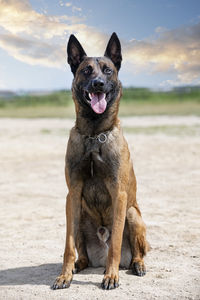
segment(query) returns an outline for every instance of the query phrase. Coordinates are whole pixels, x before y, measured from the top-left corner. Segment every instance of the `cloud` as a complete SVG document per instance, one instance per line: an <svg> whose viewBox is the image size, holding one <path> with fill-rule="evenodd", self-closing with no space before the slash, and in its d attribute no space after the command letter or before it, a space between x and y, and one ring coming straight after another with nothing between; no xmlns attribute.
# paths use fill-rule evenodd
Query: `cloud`
<svg viewBox="0 0 200 300"><path fill-rule="evenodd" d="M72 6L72 11L75 12L77 11L80 12L82 11L82 8L74 6Z"/></svg>
<svg viewBox="0 0 200 300"><path fill-rule="evenodd" d="M86 42L89 48L98 51L104 39L104 35L90 27L83 24L81 19L74 16L69 16L65 15L59 16L42 14L33 10L28 0L0 0L0 47L2 48L15 58L21 61L35 66L36 64L51 67L64 68L66 59L66 45L68 37L72 33L76 34L79 39Z"/></svg>
<svg viewBox="0 0 200 300"><path fill-rule="evenodd" d="M72 3L70 2L68 2L64 4L66 5L64 6L68 7L72 6Z"/></svg>
<svg viewBox="0 0 200 300"><path fill-rule="evenodd" d="M95 28L84 24L84 20L75 16L64 15L60 16L43 13L38 13L33 9L28 0L0 0L0 47L9 53L8 54L21 61L33 65L40 65L50 67L65 68L66 62L66 45L68 38L71 33L75 34L82 44L88 55L94 55L98 56L103 54L109 37L110 36L99 31ZM192 26L185 26L171 30L161 27L155 28L155 35L145 40L138 40L133 37L130 41L122 41L124 68L134 73L163 74L168 74L170 79L162 83L166 85L200 83L200 23ZM61 6L66 6L73 9L73 2L68 2L58 1ZM81 11L77 6L74 10ZM171 75L176 79L172 82Z"/></svg>
<svg viewBox="0 0 200 300"><path fill-rule="evenodd" d="M74 12L80 12L83 10L81 9L83 8L72 5L72 3L71 2L67 2L65 3L61 0L59 2L60 6L64 7L62 6L71 7L73 13Z"/></svg>
<svg viewBox="0 0 200 300"><path fill-rule="evenodd" d="M0 26L5 30L13 34L31 35L32 38L40 38L51 39L52 37L61 36L65 33L65 30L70 29L70 24L76 24L81 20L74 16L66 16L68 15L60 16L48 16L44 14L34 11L31 7L28 0L0 0ZM66 20L68 25L66 27Z"/></svg>
<svg viewBox="0 0 200 300"><path fill-rule="evenodd" d="M72 6L72 3L71 2L67 2L65 3L61 0L59 2L60 6L64 6L68 7Z"/></svg>
<svg viewBox="0 0 200 300"><path fill-rule="evenodd" d="M65 65L65 47L63 46L58 48L57 45L54 45L46 41L45 42L31 39L18 37L17 35L5 34L0 36L0 47L7 50L8 54L21 61L28 64L33 65L40 65L48 67L52 67L61 68Z"/></svg>
<svg viewBox="0 0 200 300"><path fill-rule="evenodd" d="M161 73L176 74L177 76L176 81L168 81L168 84L187 84L200 82L200 23L190 26L185 26L172 30L168 30L161 28L157 28L156 32L160 34L153 39L141 41L133 40L126 44L126 48L125 52L126 60L130 60L136 72L146 71L150 73Z"/></svg>

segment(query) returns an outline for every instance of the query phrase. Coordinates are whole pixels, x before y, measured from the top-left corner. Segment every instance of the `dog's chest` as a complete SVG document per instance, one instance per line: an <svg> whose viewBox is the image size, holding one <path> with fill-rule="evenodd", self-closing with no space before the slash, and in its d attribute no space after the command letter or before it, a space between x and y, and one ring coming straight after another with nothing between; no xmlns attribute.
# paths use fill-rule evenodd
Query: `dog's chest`
<svg viewBox="0 0 200 300"><path fill-rule="evenodd" d="M118 128L114 130L108 133L106 141L102 142L95 138L91 138L86 136L82 136L76 132L75 138L71 137L69 141L66 159L66 165L68 177L71 182L82 182L83 186L81 191L86 203L92 210L93 206L101 215L111 204L111 196L108 188L107 183L117 184L119 175L121 146L118 132Z"/></svg>
<svg viewBox="0 0 200 300"><path fill-rule="evenodd" d="M118 156L114 150L113 152L113 149L114 145L108 141L103 142L103 143L98 141L100 140L96 139L87 139L85 142L84 154L82 160L81 164L82 166L82 172L83 179L87 179L96 177L97 178L104 179L109 177L112 181L117 179L119 160Z"/></svg>
<svg viewBox="0 0 200 300"><path fill-rule="evenodd" d="M80 169L79 168L80 173L78 174L82 177L83 183L83 196L87 204L90 208L95 207L99 211L104 211L107 207L111 205L111 198L109 193L106 187L106 181L108 180L113 182L117 182L118 172L119 163L118 156L112 148L110 142L101 143L97 140L93 139L87 139L85 144L84 151L81 161L79 165Z"/></svg>
<svg viewBox="0 0 200 300"><path fill-rule="evenodd" d="M76 180L84 182L89 179L97 179L101 181L108 180L112 182L116 182L118 178L118 172L120 164L120 159L119 142L114 133L110 132L107 136L106 140L102 142L97 139L93 137L82 136L76 132L75 139L73 134L71 139L70 137L66 158L66 168L67 168L70 180Z"/></svg>

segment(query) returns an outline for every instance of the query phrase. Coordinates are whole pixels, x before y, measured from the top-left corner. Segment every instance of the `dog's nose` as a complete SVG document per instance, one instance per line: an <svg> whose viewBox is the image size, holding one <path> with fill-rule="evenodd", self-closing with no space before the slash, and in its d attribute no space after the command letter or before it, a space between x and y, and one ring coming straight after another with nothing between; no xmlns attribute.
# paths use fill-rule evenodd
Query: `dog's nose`
<svg viewBox="0 0 200 300"><path fill-rule="evenodd" d="M99 88L103 89L101 88L103 88L105 83L104 82L101 78L97 78L93 80L92 83L92 87L96 89Z"/></svg>

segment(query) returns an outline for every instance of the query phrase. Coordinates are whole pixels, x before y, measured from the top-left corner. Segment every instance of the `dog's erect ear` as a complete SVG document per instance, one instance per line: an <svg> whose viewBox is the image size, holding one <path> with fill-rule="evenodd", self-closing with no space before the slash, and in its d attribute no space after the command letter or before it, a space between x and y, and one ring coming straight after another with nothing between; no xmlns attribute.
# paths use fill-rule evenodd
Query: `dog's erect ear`
<svg viewBox="0 0 200 300"><path fill-rule="evenodd" d="M111 36L110 40L109 41L105 52L104 55L105 56L111 59L118 71L120 71L119 70L121 66L122 57L121 52L121 45L118 37L116 33L114 32Z"/></svg>
<svg viewBox="0 0 200 300"><path fill-rule="evenodd" d="M77 39L74 35L70 35L70 36L67 47L68 61L69 65L70 65L72 73L75 75L77 69L80 63L81 63L85 56L87 56L84 50L81 45Z"/></svg>

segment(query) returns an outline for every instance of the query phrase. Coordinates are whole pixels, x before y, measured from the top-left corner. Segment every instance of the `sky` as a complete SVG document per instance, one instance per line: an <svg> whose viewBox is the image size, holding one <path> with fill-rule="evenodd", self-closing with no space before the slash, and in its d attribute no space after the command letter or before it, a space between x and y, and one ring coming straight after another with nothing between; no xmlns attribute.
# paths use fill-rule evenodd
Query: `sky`
<svg viewBox="0 0 200 300"><path fill-rule="evenodd" d="M93 0L0 0L0 90L47 90L70 89L73 77L67 63L66 50L67 42L70 34L74 34L79 40L88 56L100 56L104 54L107 43L112 33L116 32L121 42L123 61L119 76L123 86L147 87L157 89L168 89L175 86L194 85L200 85L200 0L103 0L99 1Z"/></svg>

